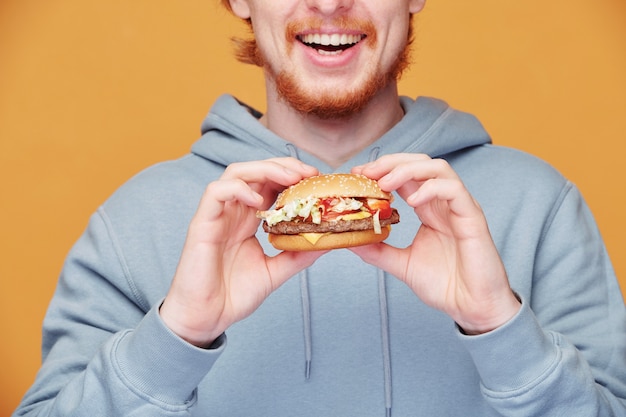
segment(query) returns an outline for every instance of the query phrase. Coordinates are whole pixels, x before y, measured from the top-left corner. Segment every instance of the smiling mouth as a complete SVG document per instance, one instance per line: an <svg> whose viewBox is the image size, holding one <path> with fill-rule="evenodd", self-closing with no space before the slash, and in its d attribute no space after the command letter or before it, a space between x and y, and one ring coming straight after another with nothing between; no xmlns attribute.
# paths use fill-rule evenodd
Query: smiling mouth
<svg viewBox="0 0 626 417"><path fill-rule="evenodd" d="M336 33L330 34L312 33L310 34L298 35L297 38L300 42L309 47L316 50L320 55L338 55L348 49L353 47L366 38L366 35L362 34L356 35L343 33L343 34Z"/></svg>

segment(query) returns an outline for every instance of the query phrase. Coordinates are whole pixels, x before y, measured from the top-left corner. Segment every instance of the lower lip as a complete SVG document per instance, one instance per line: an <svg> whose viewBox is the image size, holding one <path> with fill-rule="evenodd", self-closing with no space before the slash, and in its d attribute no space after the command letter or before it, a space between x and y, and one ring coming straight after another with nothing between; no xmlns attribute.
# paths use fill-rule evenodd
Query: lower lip
<svg viewBox="0 0 626 417"><path fill-rule="evenodd" d="M305 45L299 41L298 44L307 58L315 65L320 67L329 68L344 67L354 60L361 45L360 43L342 51L338 54L322 54L318 52L318 50Z"/></svg>

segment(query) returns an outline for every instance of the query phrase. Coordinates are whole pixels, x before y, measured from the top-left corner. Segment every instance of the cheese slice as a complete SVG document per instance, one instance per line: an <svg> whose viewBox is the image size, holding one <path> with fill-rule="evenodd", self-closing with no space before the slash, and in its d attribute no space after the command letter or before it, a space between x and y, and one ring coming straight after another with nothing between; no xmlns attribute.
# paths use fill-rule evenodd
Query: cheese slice
<svg viewBox="0 0 626 417"><path fill-rule="evenodd" d="M301 236L308 241L313 245L314 245L318 242L320 238L327 234L331 234L329 233L301 233L300 236Z"/></svg>
<svg viewBox="0 0 626 417"><path fill-rule="evenodd" d="M352 213L340 216L341 221L342 220L358 220L370 217L373 215L371 213L364 211L360 211L362 212Z"/></svg>

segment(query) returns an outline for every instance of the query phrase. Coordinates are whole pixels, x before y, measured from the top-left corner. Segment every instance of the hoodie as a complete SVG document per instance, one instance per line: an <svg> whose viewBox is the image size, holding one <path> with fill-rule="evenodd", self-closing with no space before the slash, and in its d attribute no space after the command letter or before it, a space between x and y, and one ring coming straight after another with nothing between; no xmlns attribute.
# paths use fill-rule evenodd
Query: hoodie
<svg viewBox="0 0 626 417"><path fill-rule="evenodd" d="M480 336L465 336L449 317L424 305L403 282L365 263L348 250L332 251L275 291L251 316L231 326L208 350L191 346L169 331L158 316L158 308L169 287L184 243L187 227L205 187L231 163L292 155L326 173L332 168L277 136L258 123L259 113L230 96L219 97L202 125L202 135L187 156L147 168L118 189L92 216L86 230L69 253L43 324L42 367L14 416L204 416L208 417L249 416L465 416L626 416L626 319L624 302L596 224L577 188L544 162L522 152L494 145L475 117L451 108L444 102L430 98L400 98L406 116L385 135L334 171L348 173L350 168L386 154L402 152L423 153L448 161L483 208L494 240L523 308L504 326ZM409 246L421 224L412 209L396 197L401 223L394 226L387 242L398 247ZM257 236L268 254L276 253L261 229Z"/></svg>

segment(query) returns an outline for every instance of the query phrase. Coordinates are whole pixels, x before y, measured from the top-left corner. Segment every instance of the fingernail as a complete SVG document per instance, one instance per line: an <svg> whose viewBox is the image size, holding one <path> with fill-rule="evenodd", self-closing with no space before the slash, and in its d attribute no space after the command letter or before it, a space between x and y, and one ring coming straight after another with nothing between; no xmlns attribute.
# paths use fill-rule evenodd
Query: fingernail
<svg viewBox="0 0 626 417"><path fill-rule="evenodd" d="M393 180L394 176L395 176L393 171L388 173L379 179L379 182L387 182Z"/></svg>

